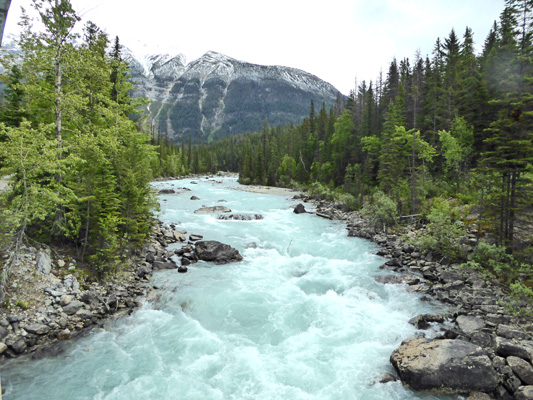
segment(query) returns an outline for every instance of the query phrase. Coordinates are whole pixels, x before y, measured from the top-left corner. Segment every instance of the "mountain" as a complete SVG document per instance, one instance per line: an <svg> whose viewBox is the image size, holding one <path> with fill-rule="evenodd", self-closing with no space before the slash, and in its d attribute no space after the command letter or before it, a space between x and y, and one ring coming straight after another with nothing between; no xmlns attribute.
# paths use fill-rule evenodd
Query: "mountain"
<svg viewBox="0 0 533 400"><path fill-rule="evenodd" d="M309 73L289 67L257 65L237 60L222 54L211 51L188 64L184 55L151 55L139 58L125 47L123 53L124 58L130 65L132 77L136 85L135 96L145 96L153 102L149 105L149 118L155 128L167 134L175 141L186 140L190 135L193 140L209 141L234 134L261 130L265 120L272 126L300 123L309 113L310 103L313 99L316 109L320 108L324 101L328 110L338 99L342 99L342 94L330 84Z"/></svg>

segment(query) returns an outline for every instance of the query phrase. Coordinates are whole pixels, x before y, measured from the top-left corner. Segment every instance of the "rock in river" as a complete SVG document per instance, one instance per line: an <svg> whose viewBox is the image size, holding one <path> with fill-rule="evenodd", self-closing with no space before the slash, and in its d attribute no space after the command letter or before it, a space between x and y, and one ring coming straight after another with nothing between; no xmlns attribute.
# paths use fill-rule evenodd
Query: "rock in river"
<svg viewBox="0 0 533 400"><path fill-rule="evenodd" d="M197 256L199 260L207 261L211 261L220 264L224 264L232 262L241 261L243 258L239 252L235 249L228 245L215 241L198 241L195 246Z"/></svg>
<svg viewBox="0 0 533 400"><path fill-rule="evenodd" d="M306 210L303 204L300 203L295 207L293 212L297 214L306 213Z"/></svg>
<svg viewBox="0 0 533 400"><path fill-rule="evenodd" d="M491 361L486 351L480 347L466 341L445 339L441 340L418 338L412 338L403 342L399 348L395 350L391 356L391 362L397 371L402 381L415 390L438 390L450 393L465 392L492 392L498 386L499 378L497 373L492 366Z"/></svg>
<svg viewBox="0 0 533 400"><path fill-rule="evenodd" d="M219 221L220 220L228 220L243 221L262 220L263 216L260 214L222 214L218 216Z"/></svg>
<svg viewBox="0 0 533 400"><path fill-rule="evenodd" d="M215 206L211 207L203 207L193 212L197 214L212 213L224 213L231 212L231 209L228 208L223 206Z"/></svg>

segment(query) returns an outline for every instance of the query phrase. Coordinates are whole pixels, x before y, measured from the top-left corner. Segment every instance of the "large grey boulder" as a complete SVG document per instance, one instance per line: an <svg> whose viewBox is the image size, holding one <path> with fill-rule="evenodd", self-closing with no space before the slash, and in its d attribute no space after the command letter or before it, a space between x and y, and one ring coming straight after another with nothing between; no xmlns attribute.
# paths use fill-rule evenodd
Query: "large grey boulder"
<svg viewBox="0 0 533 400"><path fill-rule="evenodd" d="M35 323L24 326L24 329L26 332L38 335L43 335L47 334L50 330L49 326L42 324Z"/></svg>
<svg viewBox="0 0 533 400"><path fill-rule="evenodd" d="M206 261L214 262L218 264L224 264L243 260L243 258L239 252L235 249L228 245L215 241L198 241L195 246L196 254L199 260Z"/></svg>
<svg viewBox="0 0 533 400"><path fill-rule="evenodd" d="M481 319L474 316L457 316L457 323L459 327L465 334L470 335L475 332L485 327L485 322Z"/></svg>
<svg viewBox="0 0 533 400"><path fill-rule="evenodd" d="M450 393L467 392L482 392L489 393L495 390L499 381L498 375L492 366L491 361L486 352L480 347L468 342L460 340L440 340L420 338L413 338L403 342L401 346L392 353L390 360L404 383L416 390L437 390Z"/></svg>
<svg viewBox="0 0 533 400"><path fill-rule="evenodd" d="M509 356L507 359L507 363L524 384L529 385L533 385L533 366L528 362L521 358L513 356Z"/></svg>
<svg viewBox="0 0 533 400"><path fill-rule="evenodd" d="M519 400L533 400L533 386L521 386L514 394L516 399Z"/></svg>

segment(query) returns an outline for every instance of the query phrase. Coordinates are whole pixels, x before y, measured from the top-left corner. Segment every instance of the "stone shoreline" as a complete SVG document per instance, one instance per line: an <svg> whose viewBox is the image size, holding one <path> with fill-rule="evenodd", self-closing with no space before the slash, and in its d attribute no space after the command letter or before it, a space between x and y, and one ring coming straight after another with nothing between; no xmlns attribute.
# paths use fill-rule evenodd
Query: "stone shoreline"
<svg viewBox="0 0 533 400"><path fill-rule="evenodd" d="M364 238L375 242L380 248L377 254L389 260L380 268L390 271L389 275L378 277L378 281L385 284L405 284L408 291L419 293L423 299L435 300L445 305L448 311L444 314L432 314L413 316L410 322L420 330L415 338L407 338L391 356L391 362L403 383L415 390L430 390L441 393L466 395L468 400L499 399L533 400L533 322L527 319L518 317L507 311L511 300L504 286L494 280L487 280L476 272L448 262L445 258L437 259L432 253L424 254L411 245L403 242L397 234L375 232L358 212L345 212L342 207L302 195L294 199L312 203L318 216L347 222L348 236ZM437 332L436 337L428 338L430 329Z"/></svg>

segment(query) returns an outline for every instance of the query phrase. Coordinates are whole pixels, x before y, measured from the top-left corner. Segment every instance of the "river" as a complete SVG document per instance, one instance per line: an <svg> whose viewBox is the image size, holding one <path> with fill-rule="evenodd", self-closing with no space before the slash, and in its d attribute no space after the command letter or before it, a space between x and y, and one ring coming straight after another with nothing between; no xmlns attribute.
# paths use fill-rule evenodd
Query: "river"
<svg viewBox="0 0 533 400"><path fill-rule="evenodd" d="M243 262L224 265L217 265L200 262L189 267L189 273L179 274L175 270L156 272L151 280L161 294L127 317L112 321L81 338L70 342L64 353L39 360L15 360L2 365L2 382L7 391L3 400L158 399L210 400L215 399L309 399L332 400L445 399L428 394L412 393L399 382L377 383L384 374L393 370L389 362L389 355L403 340L416 334L416 329L407 322L412 316L437 310L437 306L424 301L401 285L384 285L376 282L375 277L388 272L379 269L385 260L374 254L378 247L369 241L348 237L343 222L326 220L311 214L293 214L291 207L297 203L287 195L251 193L239 190L235 178L223 178L159 182L156 187L188 187L191 191L179 194L161 195L160 219L167 223L179 223L177 229L204 236L205 240L217 240L237 248L245 258ZM256 221L219 221L214 214L193 214L194 210L203 206L223 205L239 213L261 213L264 219ZM201 200L190 200L194 194Z"/></svg>

